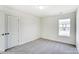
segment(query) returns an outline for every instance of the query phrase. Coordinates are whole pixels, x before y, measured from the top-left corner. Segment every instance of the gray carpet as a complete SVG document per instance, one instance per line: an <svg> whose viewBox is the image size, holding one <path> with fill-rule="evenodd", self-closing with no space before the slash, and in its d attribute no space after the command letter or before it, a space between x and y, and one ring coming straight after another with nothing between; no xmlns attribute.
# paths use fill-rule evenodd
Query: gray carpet
<svg viewBox="0 0 79 59"><path fill-rule="evenodd" d="M8 49L5 53L4 51L3 54L73 54L77 53L76 47L73 46L68 44L61 43L48 40L44 39L37 39L39 40L32 41L30 42L16 47Z"/></svg>

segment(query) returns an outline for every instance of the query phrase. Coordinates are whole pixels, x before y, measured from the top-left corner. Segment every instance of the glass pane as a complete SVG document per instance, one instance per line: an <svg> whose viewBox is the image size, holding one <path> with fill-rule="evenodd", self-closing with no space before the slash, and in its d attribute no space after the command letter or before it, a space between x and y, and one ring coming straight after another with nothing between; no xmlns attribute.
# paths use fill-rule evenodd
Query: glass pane
<svg viewBox="0 0 79 59"><path fill-rule="evenodd" d="M70 19L59 19L59 36L70 36Z"/></svg>

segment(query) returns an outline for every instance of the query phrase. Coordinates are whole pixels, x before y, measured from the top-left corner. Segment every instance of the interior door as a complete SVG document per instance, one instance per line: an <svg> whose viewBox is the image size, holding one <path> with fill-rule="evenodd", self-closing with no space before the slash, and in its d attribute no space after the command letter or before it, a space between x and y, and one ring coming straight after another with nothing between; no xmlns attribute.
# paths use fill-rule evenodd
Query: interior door
<svg viewBox="0 0 79 59"><path fill-rule="evenodd" d="M5 17L4 13L0 12L0 52L5 50L5 34L4 36L5 30Z"/></svg>
<svg viewBox="0 0 79 59"><path fill-rule="evenodd" d="M8 48L10 48L18 45L19 43L18 35L19 31L19 30L18 26L19 28L18 24L18 20L19 20L17 16L7 16L7 23L8 21L7 26L7 33L6 34L8 42Z"/></svg>

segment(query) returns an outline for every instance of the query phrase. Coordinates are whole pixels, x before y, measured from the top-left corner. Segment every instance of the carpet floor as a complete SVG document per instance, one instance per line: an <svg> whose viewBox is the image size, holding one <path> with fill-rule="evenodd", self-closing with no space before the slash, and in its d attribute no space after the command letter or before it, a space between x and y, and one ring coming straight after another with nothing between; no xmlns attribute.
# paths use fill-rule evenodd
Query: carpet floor
<svg viewBox="0 0 79 59"><path fill-rule="evenodd" d="M49 40L45 39L40 39L36 40L26 43L22 45L11 48L1 54L77 54L77 50L76 47L71 45L62 43Z"/></svg>

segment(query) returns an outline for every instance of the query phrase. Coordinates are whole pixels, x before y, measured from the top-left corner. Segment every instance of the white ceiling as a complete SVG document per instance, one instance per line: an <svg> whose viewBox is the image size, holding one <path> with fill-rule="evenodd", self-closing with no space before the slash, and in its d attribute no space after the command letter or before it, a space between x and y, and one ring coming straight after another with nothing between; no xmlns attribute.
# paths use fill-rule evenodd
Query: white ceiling
<svg viewBox="0 0 79 59"><path fill-rule="evenodd" d="M46 6L48 5L43 6L42 5L43 9L38 8L41 6L37 5L10 5L7 7L15 9L22 11L26 13L33 14L31 15L42 17L47 16L56 15L62 13L66 13L71 12L77 10L75 9L79 7L79 6L75 5L52 5Z"/></svg>

